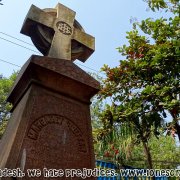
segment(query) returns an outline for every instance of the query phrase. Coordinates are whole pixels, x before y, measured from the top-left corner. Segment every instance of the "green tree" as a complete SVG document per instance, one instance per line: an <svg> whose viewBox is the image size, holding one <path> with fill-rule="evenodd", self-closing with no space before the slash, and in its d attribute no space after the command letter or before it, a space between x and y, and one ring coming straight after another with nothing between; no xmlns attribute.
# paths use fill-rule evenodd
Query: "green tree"
<svg viewBox="0 0 180 180"><path fill-rule="evenodd" d="M151 154L152 158L153 166L154 169L176 169L180 164L180 160L179 162L180 156L180 149L177 145L175 139L171 136L166 136L162 134L161 134L158 139L155 137L154 136L150 138L149 142L149 146L151 150ZM131 157L128 161L128 165L131 165L135 167L142 168L148 168L146 163L146 158L144 155L143 150L142 152L143 146L141 142L139 145L135 146L131 153Z"/></svg>
<svg viewBox="0 0 180 180"><path fill-rule="evenodd" d="M129 44L118 48L119 52L127 59L121 60L119 66L111 68L106 65L101 69L106 73L107 77L102 88L101 93L101 98L111 98L113 102L111 109L111 120L113 126L119 123L127 123L133 130L135 138L135 143L138 144L142 143L144 148L144 152L146 156L149 168L152 168L152 159L148 142L152 135L158 137L162 128L165 129L164 124L167 117L172 121L166 127L167 132L177 134L180 141L180 124L179 126L180 114L180 4L179 0L171 0L167 1L161 0L147 0L149 7L154 11L161 9L169 13L169 19L161 18L154 20L149 18L138 23L133 23L133 30L127 33L127 37ZM107 119L107 113L104 114L104 119Z"/></svg>
<svg viewBox="0 0 180 180"><path fill-rule="evenodd" d="M128 123L124 122L118 123L117 122L112 125L110 125L111 120L114 113L112 111L112 107L106 104L105 107L106 111L103 111L97 115L98 123L100 120L100 127L93 129L93 133L95 130L94 137L95 141L94 144L95 149L96 159L101 159L111 161L119 164L122 166L130 165L134 167L141 168L148 168L146 161L146 157L143 151L143 142L137 143L135 142L136 138L136 133L132 127ZM148 142L148 145L151 150L151 152L153 167L157 169L162 168L162 169L175 168L180 165L180 161L177 160L180 158L180 149L177 145L174 136L166 136L163 131L160 131L160 135L159 135L158 139L152 134Z"/></svg>
<svg viewBox="0 0 180 180"><path fill-rule="evenodd" d="M98 140L95 144L96 159L101 159L114 162L114 163L118 163L121 166L126 166L126 165L138 168L146 168L150 167L147 164L146 157L143 151L143 143L135 144L133 142L134 139L133 136L129 136L129 128L124 126L120 127L124 129L120 129L118 131L114 131L114 135L113 139L108 139L108 135L104 136ZM177 146L175 139L171 136L165 136L162 132L158 139L157 138L153 136L149 139L148 144L149 148L151 149L151 153L153 166L154 169L176 169L180 164L179 157L180 159L180 150L179 146ZM99 135L102 135L103 130ZM124 133L124 135L121 134Z"/></svg>
<svg viewBox="0 0 180 180"><path fill-rule="evenodd" d="M7 103L6 100L9 93L15 80L17 76L17 73L13 73L9 78L2 77L0 80L0 138L1 138L5 129L7 123L10 117L10 114L11 104Z"/></svg>

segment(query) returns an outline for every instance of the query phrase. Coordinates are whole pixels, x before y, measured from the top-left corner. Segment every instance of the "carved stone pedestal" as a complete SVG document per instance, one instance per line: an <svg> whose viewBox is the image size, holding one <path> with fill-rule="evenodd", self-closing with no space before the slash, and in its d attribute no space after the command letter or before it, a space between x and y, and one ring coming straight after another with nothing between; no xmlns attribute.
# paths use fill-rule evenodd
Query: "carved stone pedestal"
<svg viewBox="0 0 180 180"><path fill-rule="evenodd" d="M93 169L95 166L92 138L92 134L89 104L90 106L90 98L98 92L99 87L99 83L86 73L70 61L46 57L32 56L23 67L12 91L8 99L13 105L13 114L2 140L0 148L0 168L2 169L7 168L12 169L20 167L25 173L27 169L38 169L43 170L43 168L52 169L81 169L86 168ZM47 179L42 176L34 179ZM32 179L26 176L22 179ZM71 179L71 178L61 177L61 179ZM80 178L72 178L74 179L82 179ZM94 179L93 177L88 179Z"/></svg>

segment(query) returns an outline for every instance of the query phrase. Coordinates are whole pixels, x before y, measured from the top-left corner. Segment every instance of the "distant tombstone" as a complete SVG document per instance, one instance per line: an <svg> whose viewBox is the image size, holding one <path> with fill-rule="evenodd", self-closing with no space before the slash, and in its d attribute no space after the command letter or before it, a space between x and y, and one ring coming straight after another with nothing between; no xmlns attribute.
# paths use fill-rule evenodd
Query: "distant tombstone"
<svg viewBox="0 0 180 180"><path fill-rule="evenodd" d="M20 168L26 173L27 169L38 169L43 170L43 168L52 169L81 169L85 168L92 169L95 167L95 163L92 138L92 132L90 114L90 99L99 91L99 82L98 82L72 62L76 59L84 61L94 52L94 39L91 35L86 34L81 26L74 18L75 12L60 4L58 4L55 9L48 9L42 10L32 5L23 25L21 32L30 36L36 46L46 57L34 55L25 63L20 72L16 82L7 100L13 104L12 115L0 146L0 169L8 168L9 169ZM47 179L43 175L32 179ZM67 177L64 176L60 179L72 179L72 177ZM27 175L22 179L31 179ZM73 177L75 179L82 179L78 177ZM93 176L87 179L95 179ZM7 180L12 178L4 177Z"/></svg>

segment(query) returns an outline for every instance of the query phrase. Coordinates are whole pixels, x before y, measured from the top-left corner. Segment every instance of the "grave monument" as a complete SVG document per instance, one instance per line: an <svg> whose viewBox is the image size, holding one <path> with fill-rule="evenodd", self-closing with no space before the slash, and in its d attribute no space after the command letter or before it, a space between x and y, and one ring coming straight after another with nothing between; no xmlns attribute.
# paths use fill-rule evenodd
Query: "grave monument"
<svg viewBox="0 0 180 180"><path fill-rule="evenodd" d="M75 19L75 12L59 3L54 9L46 9L42 10L33 5L31 7L24 22L21 33L31 37L34 44L44 56L32 55L29 60L25 63L20 72L13 88L7 100L13 105L11 118L0 145L0 169L6 168L11 169L20 168L24 173L28 169L38 169L42 170L43 168L52 169L81 169L85 168L92 169L95 167L95 162L93 148L91 123L90 114L90 99L99 91L99 83L89 75L72 62L78 59L84 63L94 51L95 39L86 33L80 24ZM63 177L60 179L82 179L78 177ZM31 179L27 174L22 178L15 177L15 179ZM34 177L33 179L47 179L42 175L39 177ZM14 178L3 177L7 180ZM93 176L87 179L95 179Z"/></svg>

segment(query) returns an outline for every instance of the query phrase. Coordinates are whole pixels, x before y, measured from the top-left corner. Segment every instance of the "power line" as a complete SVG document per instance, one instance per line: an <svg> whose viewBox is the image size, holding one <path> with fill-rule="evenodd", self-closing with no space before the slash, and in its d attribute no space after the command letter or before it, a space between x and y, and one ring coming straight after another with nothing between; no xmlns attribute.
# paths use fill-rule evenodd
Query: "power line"
<svg viewBox="0 0 180 180"><path fill-rule="evenodd" d="M15 64L5 60L1 59L0 60L0 61L5 63L18 67L22 67L20 66Z"/></svg>
<svg viewBox="0 0 180 180"><path fill-rule="evenodd" d="M20 39L15 37L3 32L0 32L2 34L9 37L17 40L26 44L34 47L34 45L24 41Z"/></svg>
<svg viewBox="0 0 180 180"><path fill-rule="evenodd" d="M14 66L21 68L21 66L10 62L2 59L0 59L0 61ZM77 64L91 70L95 71L97 73L101 73L99 71L95 70L84 65L82 65L78 63L75 64Z"/></svg>
<svg viewBox="0 0 180 180"><path fill-rule="evenodd" d="M89 67L76 62L77 65L84 67L93 71L97 73L101 73L101 72L96 70Z"/></svg>
<svg viewBox="0 0 180 180"><path fill-rule="evenodd" d="M19 44L14 42L1 37L0 38L1 39L13 44L23 48L37 53L40 54L39 52L31 49Z"/></svg>
<svg viewBox="0 0 180 180"><path fill-rule="evenodd" d="M23 48L33 52L35 52L39 54L41 54L39 52L31 49L27 47L20 44L14 42L2 37L0 37L0 39L4 40L8 42ZM26 42L15 37L10 35L3 32L0 32L0 33L12 38L24 43L29 45L34 46L31 44ZM87 66L83 65L79 63L75 63L78 65L86 68L99 74L100 73L102 72L99 71L94 69ZM22 67L18 65L17 65L5 60L0 60L3 62L13 65L17 67Z"/></svg>

